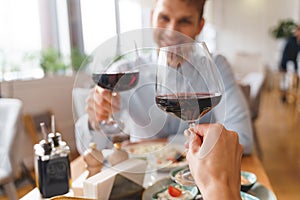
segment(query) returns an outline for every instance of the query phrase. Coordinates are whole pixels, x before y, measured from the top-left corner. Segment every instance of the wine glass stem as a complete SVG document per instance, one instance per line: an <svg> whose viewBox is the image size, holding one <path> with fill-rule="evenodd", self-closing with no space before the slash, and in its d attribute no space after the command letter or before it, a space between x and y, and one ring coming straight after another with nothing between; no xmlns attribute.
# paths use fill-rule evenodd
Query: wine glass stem
<svg viewBox="0 0 300 200"><path fill-rule="evenodd" d="M183 173L182 176L181 176L183 180L191 184L195 184L194 183L190 183L192 182L187 178L185 178L191 176L191 173L189 169L188 171ZM192 128L196 126L195 122L194 121L192 122L188 122L189 128ZM188 134L193 134L190 130L186 130L190 133Z"/></svg>
<svg viewBox="0 0 300 200"><path fill-rule="evenodd" d="M107 122L110 123L115 123L115 121L112 116L112 113L110 113L108 117L108 118ZM116 97L117 96L117 92L112 92L112 97Z"/></svg>
<svg viewBox="0 0 300 200"><path fill-rule="evenodd" d="M195 125L195 122L189 122L188 125L189 123L189 128L191 128L195 127L196 123Z"/></svg>
<svg viewBox="0 0 300 200"><path fill-rule="evenodd" d="M194 134L188 129L193 128L196 126L195 122L188 122L189 127L186 131L186 132L188 138L191 134Z"/></svg>

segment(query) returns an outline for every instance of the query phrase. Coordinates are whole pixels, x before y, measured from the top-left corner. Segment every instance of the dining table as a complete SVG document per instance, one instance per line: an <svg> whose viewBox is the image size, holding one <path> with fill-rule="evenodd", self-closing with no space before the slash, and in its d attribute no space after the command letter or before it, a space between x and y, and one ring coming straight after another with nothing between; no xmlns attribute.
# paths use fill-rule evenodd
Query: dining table
<svg viewBox="0 0 300 200"><path fill-rule="evenodd" d="M261 162L258 157L254 154L250 155L246 155L242 157L241 170L251 172L255 174L257 178L257 182L260 184L269 191L273 193L273 189L265 170ZM82 183L87 175L86 165L84 161L83 156L79 156L71 162L71 175L73 182L71 192L66 196L83 197L83 190ZM21 198L23 200L27 200L42 199L42 198L39 192L38 188L35 188ZM159 178L169 176L169 172L160 172L159 174Z"/></svg>

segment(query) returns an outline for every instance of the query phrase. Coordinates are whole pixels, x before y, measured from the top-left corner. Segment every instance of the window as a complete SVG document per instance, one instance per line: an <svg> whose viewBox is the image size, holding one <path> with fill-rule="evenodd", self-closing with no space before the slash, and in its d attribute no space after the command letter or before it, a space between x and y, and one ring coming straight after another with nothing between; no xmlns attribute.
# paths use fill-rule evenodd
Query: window
<svg viewBox="0 0 300 200"><path fill-rule="evenodd" d="M154 0L111 0L107 1L103 0L74 0L70 1L66 0L0 0L0 7L0 81L7 80L37 78L42 78L44 73L40 66L39 60L41 49L45 49L51 47L57 48L62 55L66 65L70 68L70 54L75 42L80 40L80 51L88 55L106 40L116 36L117 31L124 32L150 26L150 11ZM200 38L206 40L211 50L215 49L215 41L216 33L213 27L208 25L204 30ZM70 2L74 3L71 7ZM83 33L77 34L78 31ZM81 14L81 21L79 14Z"/></svg>
<svg viewBox="0 0 300 200"><path fill-rule="evenodd" d="M141 2L136 0L120 0L119 3L120 23L120 28L121 32L124 32L129 31L135 29L141 28L142 26L142 13ZM150 21L149 18L148 21Z"/></svg>
<svg viewBox="0 0 300 200"><path fill-rule="evenodd" d="M37 77L43 76L43 73L38 64L34 58L41 48L40 26L38 8L38 0L28 0L24 1L14 0L2 0L0 3L0 25L1 29L0 34L0 80L9 80L30 77L33 73Z"/></svg>
<svg viewBox="0 0 300 200"><path fill-rule="evenodd" d="M100 44L107 39L115 35L116 33L115 12L114 1L110 0L109 1L97 0L85 0L81 2L81 9L82 21L83 37L85 52L89 54Z"/></svg>
<svg viewBox="0 0 300 200"><path fill-rule="evenodd" d="M119 26L120 32L124 32L143 27L142 26L142 19L141 0L121 0L117 1L119 4L116 10L115 6L115 1L106 1L92 0L85 0L81 2L81 9L82 19L83 35L85 52L88 54L92 52L99 45L106 40L116 36L117 32L117 26ZM120 19L116 18L115 11L119 11L119 18Z"/></svg>

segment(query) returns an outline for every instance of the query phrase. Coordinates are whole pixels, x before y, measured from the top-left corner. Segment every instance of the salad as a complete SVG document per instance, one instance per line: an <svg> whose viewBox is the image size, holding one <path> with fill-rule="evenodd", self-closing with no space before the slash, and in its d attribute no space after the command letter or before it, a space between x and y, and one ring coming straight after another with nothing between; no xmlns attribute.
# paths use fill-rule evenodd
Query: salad
<svg viewBox="0 0 300 200"><path fill-rule="evenodd" d="M195 189L190 190L191 188L189 189L181 186L177 184L170 184L168 187L161 191L160 191L153 196L153 199L158 200L189 200L194 198L195 196ZM196 192L197 194L197 191Z"/></svg>

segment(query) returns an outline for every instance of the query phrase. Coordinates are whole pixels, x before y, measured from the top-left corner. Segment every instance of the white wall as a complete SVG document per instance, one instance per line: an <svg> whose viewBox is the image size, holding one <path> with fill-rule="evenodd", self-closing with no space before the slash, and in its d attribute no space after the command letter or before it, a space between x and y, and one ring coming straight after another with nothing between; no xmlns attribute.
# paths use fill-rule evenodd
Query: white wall
<svg viewBox="0 0 300 200"><path fill-rule="evenodd" d="M233 62L235 54L238 52L245 52L255 54L261 54L265 64L268 64L272 69L277 69L281 48L278 44L278 41L271 38L269 32L271 27L277 24L280 19L292 18L297 22L299 22L299 11L300 5L299 0L209 0L208 3L213 4L212 9L213 9L212 22L216 25L217 35L217 52L221 53L227 57L230 62Z"/></svg>
<svg viewBox="0 0 300 200"><path fill-rule="evenodd" d="M225 55L230 62L234 63L236 52L249 53L253 55L260 55L263 61L263 64L266 64L273 69L277 69L282 48L282 43L270 37L270 29L277 24L279 20L284 19L291 18L300 23L300 0L207 0L204 15L206 22L214 26L217 32L216 39L216 52ZM144 26L150 26L149 21L149 14L153 0L143 1L143 18Z"/></svg>

